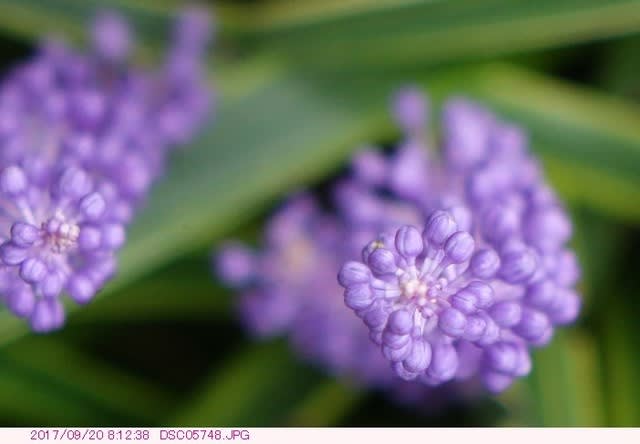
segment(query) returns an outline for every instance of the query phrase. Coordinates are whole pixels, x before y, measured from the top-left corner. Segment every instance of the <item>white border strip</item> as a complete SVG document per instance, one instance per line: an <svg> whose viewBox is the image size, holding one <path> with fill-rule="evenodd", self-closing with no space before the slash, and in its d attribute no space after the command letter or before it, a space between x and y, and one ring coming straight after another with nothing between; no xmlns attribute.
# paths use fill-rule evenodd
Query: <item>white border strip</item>
<svg viewBox="0 0 640 444"><path fill-rule="evenodd" d="M55 443L67 444L72 443L109 443L118 442L160 444L187 442L196 443L228 442L266 444L371 444L457 444L479 444L483 443L498 444L640 444L640 428L598 429L576 428L463 428L454 429L434 428L83 428L12 428L0 429L0 443L14 444Z"/></svg>

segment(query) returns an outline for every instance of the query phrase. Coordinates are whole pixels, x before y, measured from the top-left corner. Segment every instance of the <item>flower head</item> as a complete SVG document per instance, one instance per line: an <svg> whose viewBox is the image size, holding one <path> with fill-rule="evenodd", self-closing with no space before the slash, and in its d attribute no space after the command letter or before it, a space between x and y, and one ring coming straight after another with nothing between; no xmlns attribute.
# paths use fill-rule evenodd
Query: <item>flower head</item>
<svg viewBox="0 0 640 444"><path fill-rule="evenodd" d="M445 105L443 116L443 139L441 160L424 155L421 162L416 155L410 168L393 168L394 158L379 161L377 168L387 176L377 181L389 184L406 183L404 187L395 187L395 199L410 202L426 216L421 224L397 225L375 236L363 247L361 260L350 260L343 265L337 279L344 288L345 303L368 327L371 339L377 344L397 375L402 378L437 385L450 380L478 376L491 391L502 391L516 378L527 374L531 367L529 348L550 342L555 326L573 322L579 311L580 299L573 288L580 274L575 255L565 247L571 235L571 224L561 204L544 180L536 162L527 150L526 136L519 128L503 122L481 106L457 97ZM399 95L394 109L408 139L394 157L400 157L426 139L425 133L417 134L415 121L408 129L406 115L398 115L407 96L404 92ZM372 185L360 180L364 187L370 189Z"/></svg>
<svg viewBox="0 0 640 444"><path fill-rule="evenodd" d="M217 272L229 285L244 290L239 302L245 324L260 335L288 334L299 352L330 369L398 394L417 393L419 398L446 390L465 390L479 380L491 391L499 392L531 370L530 348L548 344L557 326L573 322L579 311L580 299L573 288L580 274L575 255L565 246L571 235L571 222L557 197L545 182L536 161L528 151L526 136L520 129L497 118L482 106L458 97L448 102L443 110L441 152L430 149L427 102L415 88L402 89L392 104L395 119L405 134L395 151L388 155L374 148L362 149L354 156L350 175L339 179L331 189L329 209L321 209L308 194L293 199L271 219L265 230L264 246L255 252L237 244L228 244L217 257ZM336 296L340 291L331 277L336 275L343 290L343 306Z"/></svg>
<svg viewBox="0 0 640 444"><path fill-rule="evenodd" d="M214 266L218 276L230 286L240 290L239 308L243 323L252 333L260 337L287 335L299 355L334 374L354 380L358 383L384 390L394 399L404 403L417 404L435 393L432 389L396 378L379 349L370 339L367 330L343 303L340 286L335 280L335 274L344 260L357 253L361 246L381 227L387 227L401 219L406 222L420 219L414 214L394 210L391 205L387 206L393 216L388 223L372 226L351 224L322 209L311 196L306 194L293 197L271 217L264 231L264 238L260 249L251 249L236 242L226 242L214 255ZM376 313L372 312L366 322L376 323ZM451 387L437 395L448 394L446 399L451 399ZM335 191L344 190L343 183Z"/></svg>
<svg viewBox="0 0 640 444"><path fill-rule="evenodd" d="M179 26L170 54L188 64L191 82L175 77L170 63L157 72L144 72L126 63L132 44L132 35L125 21L115 13L103 12L92 25L93 51L86 54L77 52L59 41L46 40L33 59L14 69L0 85L0 296L14 314L28 319L33 330L43 332L59 328L65 319L60 297L67 293L76 303L87 303L115 272L117 251L125 242L125 227L147 195L154 180L161 175L171 147L187 140L193 135L208 108L208 89L201 76L205 34L185 36L189 31Z"/></svg>
<svg viewBox="0 0 640 444"><path fill-rule="evenodd" d="M17 316L28 318L33 331L47 331L59 327L64 320L62 306L59 299L62 292L68 293L75 302L82 304L87 303L114 273L116 265L114 252L125 242L124 225L107 217L105 198L95 188L89 175L84 171L75 167L64 168L50 186L43 186L29 180L21 167L11 165L0 172L1 213L0 223L6 235L0 247L2 282L1 292L8 308Z"/></svg>
<svg viewBox="0 0 640 444"><path fill-rule="evenodd" d="M481 348L500 341L501 329L515 326L520 322L521 307L508 299L498 300L491 282L502 267L499 254L489 248L476 248L474 237L468 232L459 230L452 216L446 212L439 211L430 216L423 232L412 226L402 226L390 237L375 240L364 249L363 262L348 262L339 273L339 281L345 288L345 303L361 317L369 328L371 339L381 346L384 356L392 362L394 371L402 378L412 380L418 378L434 386L452 379L458 374L460 362L468 364L469 358L459 354L475 355ZM518 367L511 376L520 375L522 368ZM519 346L521 341L514 338L510 343ZM460 371L469 372L468 366Z"/></svg>

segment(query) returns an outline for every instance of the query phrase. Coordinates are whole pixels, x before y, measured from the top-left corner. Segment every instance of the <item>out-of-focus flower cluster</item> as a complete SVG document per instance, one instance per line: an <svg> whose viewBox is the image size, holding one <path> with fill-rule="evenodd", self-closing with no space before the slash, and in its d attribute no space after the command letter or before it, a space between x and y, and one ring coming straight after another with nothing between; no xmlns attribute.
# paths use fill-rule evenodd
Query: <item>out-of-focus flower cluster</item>
<svg viewBox="0 0 640 444"><path fill-rule="evenodd" d="M580 300L573 288L580 274L574 253L565 246L571 234L571 224L564 209L541 175L539 165L529 152L526 137L521 129L503 122L478 104L457 97L446 103L442 116L442 139L440 150L433 149L427 128L428 106L420 92L409 88L400 92L393 101L393 115L403 131L403 138L391 155L374 148L363 149L354 156L350 175L333 185L330 209L323 209L308 195L296 197L275 215L267 227L264 247L256 253L238 244L228 244L217 257L217 273L231 285L244 290L240 304L246 326L258 334L288 333L299 351L337 372L348 374L373 385L417 393L450 381L482 381L490 391L502 391L516 378L526 375L531 369L530 347L544 345L551 339L555 326L572 322L579 312ZM336 273L342 290L334 284Z"/></svg>
<svg viewBox="0 0 640 444"><path fill-rule="evenodd" d="M132 45L131 31L122 18L110 12L101 13L92 25L92 51L80 54L60 41L46 40L31 60L12 70L0 86L0 297L10 312L27 320L34 331L45 332L61 327L65 318L60 296L67 294L78 304L87 303L116 271L116 251L125 243L125 228L147 195L152 184L163 172L170 148L189 140L203 120L210 106L210 95L205 81L202 61L211 30L207 15L196 9L189 9L178 18L164 65L159 70L147 72L130 66L127 61Z"/></svg>
<svg viewBox="0 0 640 444"><path fill-rule="evenodd" d="M268 337L280 334L288 334L299 353L326 367L334 374L354 373L366 382L383 383L392 377L380 353L368 338L360 322L346 309L340 296L341 290L335 278L342 262L354 252L346 235L348 229L338 219L324 212L310 194L300 194L290 199L270 220L265 230L263 249L255 252L238 243L226 244L216 259L218 273L229 285L246 289L240 300L240 312L245 325L257 336Z"/></svg>

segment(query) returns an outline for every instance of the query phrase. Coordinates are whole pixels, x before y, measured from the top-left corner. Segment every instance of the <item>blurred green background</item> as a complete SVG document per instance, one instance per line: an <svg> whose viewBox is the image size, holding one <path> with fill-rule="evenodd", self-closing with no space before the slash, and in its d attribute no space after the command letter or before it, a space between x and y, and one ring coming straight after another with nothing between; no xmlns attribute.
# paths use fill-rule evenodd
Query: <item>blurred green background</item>
<svg viewBox="0 0 640 444"><path fill-rule="evenodd" d="M169 174L159 185L131 231L117 279L88 307L72 310L67 328L53 335L36 336L5 312L0 312L0 424L5 425L158 425L261 426L278 425L495 426L640 426L640 201L640 1L624 0L396 0L216 1L218 38L210 59L211 78L219 97L216 114L192 146L175 153ZM385 109L390 91L405 82L418 83L431 93L435 107L447 95L458 92L483 101L504 116L527 127L549 177L571 209L576 228L573 242L583 266L584 311L578 324L559 333L549 347L534 353L534 372L498 398L487 397L427 414L392 404L380 394L351 387L296 359L283 340L256 343L249 339L235 319L231 294L209 278L209 249L216 240L230 236L254 237L268 211L292 187L315 184L340 170L351 150L363 142L389 142L397 136ZM171 17L181 2L169 0L0 0L0 47L3 70L31 54L39 36L52 32L82 44L86 22L97 7L112 7L126 14L141 40L137 57L145 63L159 56Z"/></svg>

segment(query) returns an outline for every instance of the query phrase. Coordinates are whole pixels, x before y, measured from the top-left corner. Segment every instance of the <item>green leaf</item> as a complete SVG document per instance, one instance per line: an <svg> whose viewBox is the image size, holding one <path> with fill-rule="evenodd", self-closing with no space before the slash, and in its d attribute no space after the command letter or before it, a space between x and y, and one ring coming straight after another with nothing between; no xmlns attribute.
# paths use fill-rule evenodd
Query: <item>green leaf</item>
<svg viewBox="0 0 640 444"><path fill-rule="evenodd" d="M528 379L515 381L513 385L504 392L498 395L498 400L504 408L504 417L499 420L495 426L500 427L533 427L540 426L541 424L532 386Z"/></svg>
<svg viewBox="0 0 640 444"><path fill-rule="evenodd" d="M80 21L73 21L76 17L72 14L61 9L47 7L45 2L21 2L9 0L0 0L0 10L3 12L0 15L0 25L3 29L16 35L28 39L39 39L44 35L52 33L56 35L63 31L68 38L76 39L80 39L84 37L84 29L85 25L84 20Z"/></svg>
<svg viewBox="0 0 640 444"><path fill-rule="evenodd" d="M96 12L102 9L111 9L116 8L126 15L127 19L134 25L136 38L145 46L158 44L169 31L169 19L172 12L178 9L179 3L171 1L163 1L151 3L147 0L132 2L120 0L111 1L105 0L0 0L0 8L3 12L0 16L0 27L18 36L29 39L38 39L46 35L58 35L63 32L65 37L77 41L86 41L88 37L87 32L91 20Z"/></svg>
<svg viewBox="0 0 640 444"><path fill-rule="evenodd" d="M366 392L353 386L347 381L330 379L317 387L296 407L287 420L287 425L297 427L323 427L336 426L346 416L363 401L364 396Z"/></svg>
<svg viewBox="0 0 640 444"><path fill-rule="evenodd" d="M246 32L251 43L281 51L297 63L304 63L317 68L322 67L366 66L373 67L440 63L483 58L509 53L568 44L640 31L640 2L633 0L544 0L533 2L522 0L492 0L479 2L474 0L381 2L371 0L343 2L331 1L294 2L268 1L261 7L244 9L253 20Z"/></svg>
<svg viewBox="0 0 640 444"><path fill-rule="evenodd" d="M38 424L44 426L56 426L67 423L71 423L76 426L101 424L105 425L122 421L122 417L114 417L112 412L97 409L95 405L88 409L86 403L78 402L72 394L67 393L66 388L51 386L46 380L27 372L21 367L12 365L0 356L0 389L3 395L0 399L0 410L2 417L15 424ZM29 392L29 396L24 395Z"/></svg>
<svg viewBox="0 0 640 444"><path fill-rule="evenodd" d="M170 170L166 178L157 185L147 209L141 213L131 231L130 241L122 256L123 265L121 275L134 273L188 252L209 242L232 222L263 209L268 199L293 184L305 182L318 178L344 156L346 147L364 137L365 126L371 119L370 115L361 116L294 78L282 78L233 104L221 104L216 122L206 127L197 145L174 156Z"/></svg>
<svg viewBox="0 0 640 444"><path fill-rule="evenodd" d="M530 377L538 407L538 415L543 426L603 426L605 420L603 408L604 403L598 359L599 353L593 339L585 334L573 331L558 333L550 345L534 354L534 369Z"/></svg>
<svg viewBox="0 0 640 444"><path fill-rule="evenodd" d="M282 341L252 345L237 354L218 371L193 394L192 399L179 408L169 423L176 426L263 426L280 422L287 411L287 407L295 403L308 392L316 377L309 369L296 362Z"/></svg>
<svg viewBox="0 0 640 444"><path fill-rule="evenodd" d="M131 26L135 43L133 51L138 61L148 62L156 61L160 51L165 49L170 42L175 15L185 4L177 0L138 0L134 2L126 0L0 0L0 30L26 40L38 40L47 36L63 37L72 43L88 43L91 37L91 24L97 13L103 10L114 10L122 14Z"/></svg>
<svg viewBox="0 0 640 444"><path fill-rule="evenodd" d="M228 316L232 298L229 292L214 283L206 259L199 257L187 259L163 268L142 279L115 292L107 298L100 298L86 307L73 313L69 321L70 325L127 321L139 322L168 319L195 320L214 319Z"/></svg>
<svg viewBox="0 0 640 444"><path fill-rule="evenodd" d="M598 83L609 91L618 95L628 97L632 97L636 101L640 100L640 82L637 74L640 70L640 37L635 35L619 42L615 45L609 45L601 63L598 65Z"/></svg>
<svg viewBox="0 0 640 444"><path fill-rule="evenodd" d="M640 396L640 390L637 381L640 374L640 360L637 355L640 348L640 331L637 320L640 313L637 303L638 287L618 289L617 285L611 285L608 289L609 293L605 295L608 299L603 305L603 317L601 315L600 336L602 351L602 360L606 392L608 420L609 426L620 427L636 427L640 420L640 407L638 403ZM625 301L624 294L629 296Z"/></svg>
<svg viewBox="0 0 640 444"><path fill-rule="evenodd" d="M222 3L214 6L224 35L234 47L261 48L286 54L292 60L317 67L372 66L389 66L443 63L481 59L503 54L550 47L626 34L640 30L640 2L636 0L543 0L534 3L524 0L492 0L480 2L472 0L430 1L406 0L399 1L359 0L342 1L334 0L296 2L274 0L248 4ZM180 2L169 0L154 1L58 0L0 0L0 5L5 12L0 17L0 26L18 35L31 38L47 31L65 31L77 39L83 39L82 24L97 8L119 8L131 18L145 43L155 46L159 36L164 36L169 17L180 7Z"/></svg>
<svg viewBox="0 0 640 444"><path fill-rule="evenodd" d="M581 278L579 285L583 298L583 312L588 316L591 311L596 311L600 309L603 301L601 295L608 293L610 289L612 276L612 264L620 263L621 257L620 252L628 241L623 230L613 221L604 217L591 209L583 208L572 208L572 217L574 229L574 235L572 241L582 269Z"/></svg>
<svg viewBox="0 0 640 444"><path fill-rule="evenodd" d="M172 404L167 395L144 382L110 367L83 354L51 337L32 337L13 346L7 347L0 352L0 391L4 394L0 398L0 408L5 416L20 421L52 425L109 425L117 423L154 425L159 415L166 414Z"/></svg>

